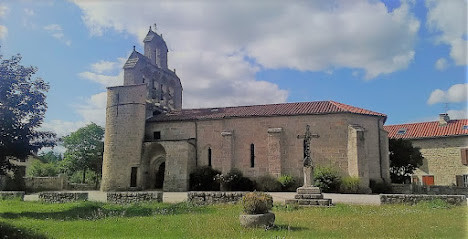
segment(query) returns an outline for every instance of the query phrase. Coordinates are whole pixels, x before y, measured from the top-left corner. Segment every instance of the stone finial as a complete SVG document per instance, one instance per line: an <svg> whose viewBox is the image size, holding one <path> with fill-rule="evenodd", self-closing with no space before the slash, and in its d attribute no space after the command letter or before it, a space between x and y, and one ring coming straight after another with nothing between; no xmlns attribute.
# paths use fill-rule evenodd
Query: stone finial
<svg viewBox="0 0 468 239"><path fill-rule="evenodd" d="M135 51L135 44L133 47L133 51Z"/></svg>
<svg viewBox="0 0 468 239"><path fill-rule="evenodd" d="M149 31L152 31L151 24L149 27Z"/></svg>

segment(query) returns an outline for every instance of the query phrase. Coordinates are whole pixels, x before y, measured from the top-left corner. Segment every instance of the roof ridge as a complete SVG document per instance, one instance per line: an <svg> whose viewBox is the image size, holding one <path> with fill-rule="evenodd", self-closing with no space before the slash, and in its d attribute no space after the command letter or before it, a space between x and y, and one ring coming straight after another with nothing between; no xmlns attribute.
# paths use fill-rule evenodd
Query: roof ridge
<svg viewBox="0 0 468 239"><path fill-rule="evenodd" d="M295 102L291 102L277 103L267 104L249 105L231 106L210 107L203 108L199 108L183 109L184 110L196 110L211 109L230 108L236 108L249 107L268 106L280 105L291 104L311 103L316 103L327 102L331 102L328 100L326 101L313 101Z"/></svg>
<svg viewBox="0 0 468 239"><path fill-rule="evenodd" d="M440 122L436 120L434 121L427 121L421 122L407 123L397 124L385 125L384 127L396 126L411 125L419 124L430 123L438 123ZM451 120L447 123L453 123L461 121L468 121L468 117L467 119L449 119Z"/></svg>

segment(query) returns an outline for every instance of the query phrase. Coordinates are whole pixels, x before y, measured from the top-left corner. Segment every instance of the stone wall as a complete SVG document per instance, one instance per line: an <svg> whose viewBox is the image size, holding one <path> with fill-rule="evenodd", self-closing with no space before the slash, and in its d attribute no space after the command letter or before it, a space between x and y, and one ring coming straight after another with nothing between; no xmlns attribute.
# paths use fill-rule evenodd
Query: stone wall
<svg viewBox="0 0 468 239"><path fill-rule="evenodd" d="M196 191L192 192L188 192L188 202L199 205L206 205L222 203L235 203L241 200L242 198L246 193L247 192L211 192Z"/></svg>
<svg viewBox="0 0 468 239"><path fill-rule="evenodd" d="M111 203L128 204L132 203L149 202L162 202L163 198L163 192L108 192L107 195L107 202Z"/></svg>
<svg viewBox="0 0 468 239"><path fill-rule="evenodd" d="M25 192L23 191L0 191L0 200L11 199L18 199L23 200L24 198Z"/></svg>
<svg viewBox="0 0 468 239"><path fill-rule="evenodd" d="M403 194L419 194L440 195L463 195L468 196L468 187L445 186L429 186L409 184L392 184L391 187L391 191L392 193Z"/></svg>
<svg viewBox="0 0 468 239"><path fill-rule="evenodd" d="M466 205L466 197L463 195L428 195L406 194L380 194L380 198L381 204L410 204L412 205L422 201L429 201L437 199L440 199L450 204L455 205Z"/></svg>
<svg viewBox="0 0 468 239"><path fill-rule="evenodd" d="M146 125L146 136L150 137L153 131L161 131L162 140L176 140L192 138L196 138L196 165L201 166L208 165L208 149L211 148L212 167L226 173L233 168L241 170L246 177L255 178L267 174L278 176L282 174L288 174L298 178L302 178L303 150L303 139L298 139L298 135L304 135L306 125L310 125L311 132L320 136L311 140L311 154L314 165L330 166L339 170L343 176L363 174L364 180L371 179L379 181L383 178L388 179L388 154L388 145L382 139L382 118L373 116L343 113L338 114L261 117L237 118L176 122L151 122ZM363 130L364 141L360 144L360 163L355 167L349 168L348 164L349 152L358 152L348 148L348 125L359 125ZM255 165L251 168L250 155L250 144L255 146Z"/></svg>
<svg viewBox="0 0 468 239"><path fill-rule="evenodd" d="M422 175L433 175L435 185L456 185L456 175L468 174L468 166L463 165L461 162L461 148L468 148L468 136L461 136L459 137L450 137L427 139L423 139L411 140L414 146L421 148L421 152L424 158L422 166L417 169L413 175L419 178L419 182L422 182Z"/></svg>
<svg viewBox="0 0 468 239"><path fill-rule="evenodd" d="M67 189L67 183L66 176L64 175L60 175L56 177L25 177L24 179L27 190L34 191L48 190L51 191L55 190L59 191L60 190Z"/></svg>
<svg viewBox="0 0 468 239"><path fill-rule="evenodd" d="M40 193L39 194L39 200L43 202L54 203L77 202L75 201L87 201L88 199L88 193L86 192L42 192Z"/></svg>

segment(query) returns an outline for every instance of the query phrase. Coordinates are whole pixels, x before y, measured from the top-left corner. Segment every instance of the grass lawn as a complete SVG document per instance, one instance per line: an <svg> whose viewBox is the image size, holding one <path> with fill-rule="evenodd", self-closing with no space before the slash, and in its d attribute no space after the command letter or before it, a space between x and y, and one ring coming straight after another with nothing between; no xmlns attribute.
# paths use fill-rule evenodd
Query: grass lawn
<svg viewBox="0 0 468 239"><path fill-rule="evenodd" d="M241 205L220 205L200 207L191 206L184 203L176 204L155 203L124 206L91 202L56 204L46 204L38 202L26 202L11 200L0 201L0 237L17 238L467 238L467 214L468 210L467 206L449 207L442 203L425 203L414 206L396 205L374 206L353 206L340 204L330 208L294 208L277 205L273 210L276 215L276 227L268 230L262 229L245 229L240 226L238 218L241 211Z"/></svg>

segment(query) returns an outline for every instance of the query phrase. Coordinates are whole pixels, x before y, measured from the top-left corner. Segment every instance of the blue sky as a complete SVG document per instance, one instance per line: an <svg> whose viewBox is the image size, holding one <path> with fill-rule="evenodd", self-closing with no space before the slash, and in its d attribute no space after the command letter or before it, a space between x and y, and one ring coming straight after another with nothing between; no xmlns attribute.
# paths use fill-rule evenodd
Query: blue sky
<svg viewBox="0 0 468 239"><path fill-rule="evenodd" d="M388 114L387 124L436 120L438 114L447 111L452 118L467 118L467 0L429 1L293 1L286 4L280 1L185 1L0 1L0 53L5 59L19 52L23 57L22 64L38 66L38 75L51 84L47 100L49 107L43 128L65 135L90 122L104 124L106 86L122 84L122 66L135 44L137 50L142 51L142 41L150 25L157 23L157 32L162 34L169 47L169 68L176 68L184 88L184 108L224 106L306 101L331 100Z"/></svg>

